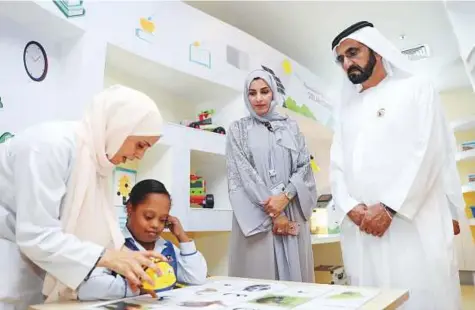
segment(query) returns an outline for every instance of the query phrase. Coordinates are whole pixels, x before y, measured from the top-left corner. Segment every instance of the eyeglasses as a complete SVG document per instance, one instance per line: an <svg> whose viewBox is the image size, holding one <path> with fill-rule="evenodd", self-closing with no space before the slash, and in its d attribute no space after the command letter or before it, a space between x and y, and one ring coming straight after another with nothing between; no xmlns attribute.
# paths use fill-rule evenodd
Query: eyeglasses
<svg viewBox="0 0 475 310"><path fill-rule="evenodd" d="M338 55L335 60L339 65L343 65L345 58L346 58L351 61L353 61L359 57L361 53L361 48L355 47L349 47L344 53L344 55Z"/></svg>

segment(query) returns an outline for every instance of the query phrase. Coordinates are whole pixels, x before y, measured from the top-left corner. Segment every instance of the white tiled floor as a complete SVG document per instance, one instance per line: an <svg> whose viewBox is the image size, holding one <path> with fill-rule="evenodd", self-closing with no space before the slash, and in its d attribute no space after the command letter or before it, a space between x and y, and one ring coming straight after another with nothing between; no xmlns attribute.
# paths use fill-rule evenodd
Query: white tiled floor
<svg viewBox="0 0 475 310"><path fill-rule="evenodd" d="M462 286L463 310L471 310L475 309L475 287L473 286Z"/></svg>

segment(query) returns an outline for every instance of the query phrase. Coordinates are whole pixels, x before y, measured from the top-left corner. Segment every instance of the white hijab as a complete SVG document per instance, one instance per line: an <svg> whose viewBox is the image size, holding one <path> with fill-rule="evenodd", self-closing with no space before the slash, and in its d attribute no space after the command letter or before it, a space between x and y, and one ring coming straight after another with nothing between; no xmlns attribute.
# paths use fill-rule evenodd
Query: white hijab
<svg viewBox="0 0 475 310"><path fill-rule="evenodd" d="M111 177L114 166L108 159L114 156L128 136L160 136L163 122L161 115L154 101L141 92L120 85L116 85L106 89L95 96L84 117L78 124L76 134L76 156L72 172L68 182L65 200L60 219L63 226L63 232L74 235L81 240L93 242L99 245L116 249L122 248L124 241L114 209L111 191ZM74 298L74 293L48 273L43 286L43 293L48 297L47 302L55 301L59 298Z"/></svg>

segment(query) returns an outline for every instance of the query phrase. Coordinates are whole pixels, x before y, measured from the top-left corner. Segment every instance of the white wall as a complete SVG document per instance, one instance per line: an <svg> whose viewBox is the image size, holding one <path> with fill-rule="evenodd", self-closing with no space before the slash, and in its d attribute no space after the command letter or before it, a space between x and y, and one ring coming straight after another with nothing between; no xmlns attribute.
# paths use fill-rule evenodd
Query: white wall
<svg viewBox="0 0 475 310"><path fill-rule="evenodd" d="M39 35L34 35L29 31L21 26L9 20L2 17L0 20L0 95L4 106L0 113L0 132L9 131L15 132L40 121L54 120L58 114L57 109L61 109L61 105L59 104L58 85L60 81L62 56L60 46L50 38ZM39 83L31 80L24 69L23 58L23 53L25 45L32 40L39 41L44 47L48 55L49 65L48 75L44 81Z"/></svg>
<svg viewBox="0 0 475 310"><path fill-rule="evenodd" d="M93 95L101 89L104 76L104 57L106 44L90 34L84 34L71 38L61 38L35 31L34 27L26 28L3 16L0 19L0 94L4 106L0 113L0 132L8 131L17 132L31 125L46 121L59 120L75 120L81 117L85 107L91 100ZM48 72L46 78L40 82L35 82L28 77L23 62L23 54L24 48L29 41L38 41L45 49L48 60Z"/></svg>
<svg viewBox="0 0 475 310"><path fill-rule="evenodd" d="M115 84L121 84L142 91L153 99L159 108L164 120L171 122L178 122L183 119L190 119L195 118L195 108L191 103L184 100L157 85L152 84L149 80L134 77L114 67L106 67L106 71L104 77L104 87L108 87Z"/></svg>
<svg viewBox="0 0 475 310"><path fill-rule="evenodd" d="M473 34L473 30L475 26L475 3L472 1L446 1L446 6L449 19L452 25L452 28L457 38L461 56L465 65L465 69L472 85L473 90L475 90L475 38Z"/></svg>

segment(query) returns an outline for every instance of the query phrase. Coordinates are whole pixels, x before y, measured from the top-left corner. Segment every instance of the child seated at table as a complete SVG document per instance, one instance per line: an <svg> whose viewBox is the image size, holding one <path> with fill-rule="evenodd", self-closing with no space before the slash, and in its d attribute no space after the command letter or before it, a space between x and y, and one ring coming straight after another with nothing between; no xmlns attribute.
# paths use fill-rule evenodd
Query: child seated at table
<svg viewBox="0 0 475 310"><path fill-rule="evenodd" d="M207 273L207 264L201 253L197 251L195 244L186 234L178 218L169 215L171 204L170 194L162 183L156 180L147 179L137 183L133 188L126 206L127 214L127 222L123 232L125 239L125 246L134 251L145 250L155 250L167 257L179 283L194 285L204 284ZM95 268L90 275L79 287L77 292L79 300L108 300L136 296L144 290L133 292L128 284L126 279L105 268ZM170 231L179 241L179 247L174 246L171 242L160 237L161 233L167 226Z"/></svg>

